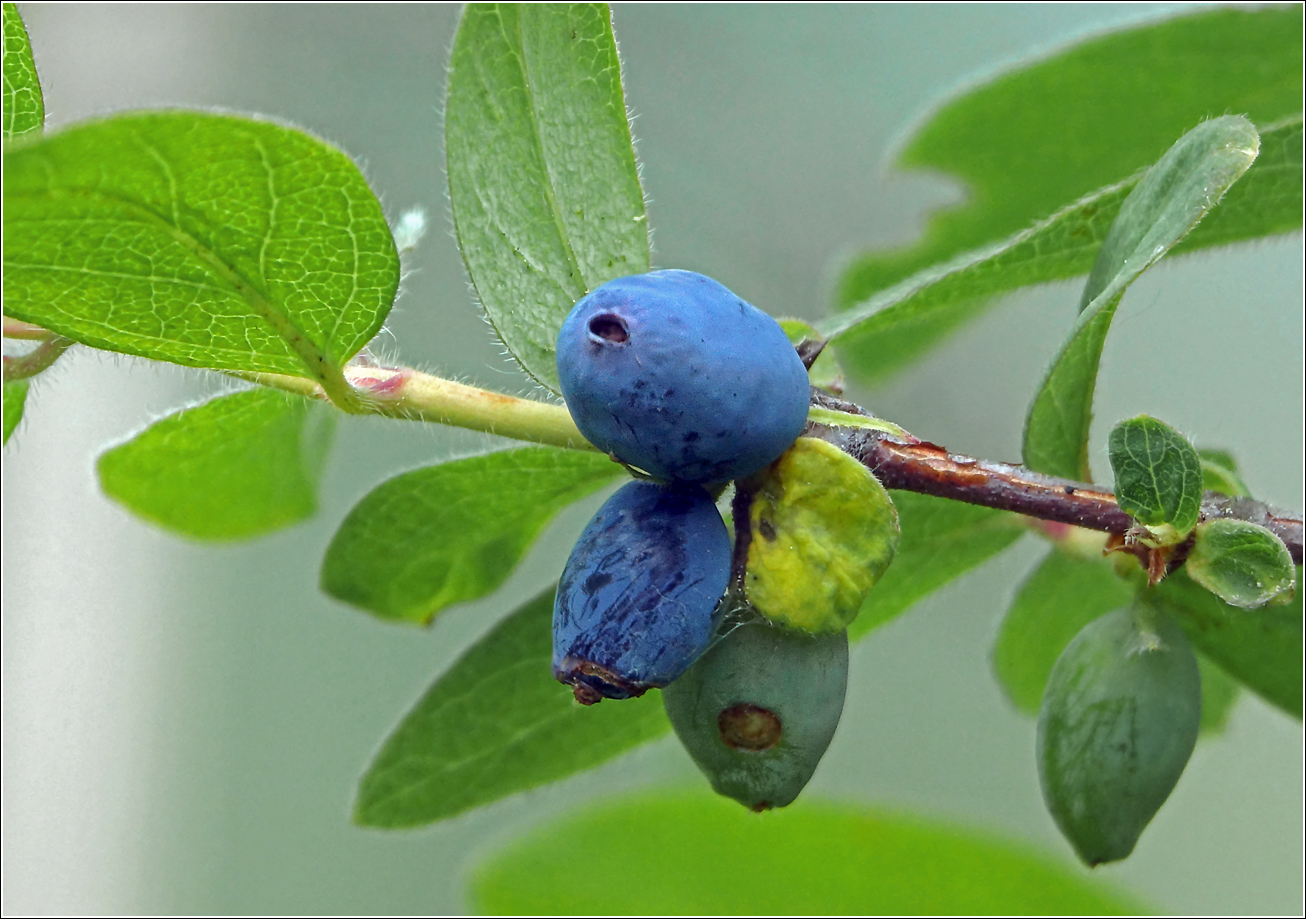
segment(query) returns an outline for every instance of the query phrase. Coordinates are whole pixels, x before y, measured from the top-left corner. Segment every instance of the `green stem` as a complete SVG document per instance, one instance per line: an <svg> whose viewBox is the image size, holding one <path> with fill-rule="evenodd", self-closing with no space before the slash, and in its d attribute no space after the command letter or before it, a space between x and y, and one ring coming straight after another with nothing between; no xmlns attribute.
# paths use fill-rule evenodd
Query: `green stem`
<svg viewBox="0 0 1306 919"><path fill-rule="evenodd" d="M408 368L376 367L357 365L345 368L345 378L356 397L347 405L334 398L330 399L336 406L352 413L371 414L452 425L519 440L579 450L596 450L579 432L566 407L502 394L455 382ZM311 380L286 374L236 374L259 384L319 399L327 399L321 385Z"/></svg>
<svg viewBox="0 0 1306 919"><path fill-rule="evenodd" d="M53 335L44 340L33 350L26 355L12 357L8 355L3 355L3 381L10 382L26 379L41 373L54 363L75 342L61 336Z"/></svg>

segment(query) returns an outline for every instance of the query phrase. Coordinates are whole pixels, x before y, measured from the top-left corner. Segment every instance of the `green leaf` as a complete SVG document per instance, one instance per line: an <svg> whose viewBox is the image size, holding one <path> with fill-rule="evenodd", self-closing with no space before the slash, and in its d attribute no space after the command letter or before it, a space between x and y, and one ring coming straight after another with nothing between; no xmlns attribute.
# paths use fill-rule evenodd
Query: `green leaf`
<svg viewBox="0 0 1306 919"><path fill-rule="evenodd" d="M493 453L411 471L381 484L355 505L331 541L322 566L321 585L325 593L385 618L427 624L447 606L488 595L503 583L548 521L562 508L595 491L622 474L622 468L605 456L545 447L535 447Z"/></svg>
<svg viewBox="0 0 1306 919"><path fill-rule="evenodd" d="M1116 574L1106 561L1077 557L1055 549L1025 578L1004 618L991 658L999 684L1015 707L1027 715L1037 716L1051 669L1063 650L1085 625L1112 610L1130 606L1134 590ZM1203 700L1201 732L1216 733L1224 728L1238 694L1239 684L1199 653Z"/></svg>
<svg viewBox="0 0 1306 919"><path fill-rule="evenodd" d="M1172 545L1182 541L1198 522L1203 491L1203 474L1198 453L1183 435L1157 419L1145 415L1116 424L1109 437L1109 457L1115 480L1114 493L1120 508L1149 530L1157 545Z"/></svg>
<svg viewBox="0 0 1306 919"><path fill-rule="evenodd" d="M4 295L6 312L92 346L195 367L284 373L319 380L334 398L346 392L341 366L376 334L392 304L398 283L399 261L381 207L356 167L344 154L316 138L280 125L227 115L172 111L123 115L90 122L7 151L4 160Z"/></svg>
<svg viewBox="0 0 1306 919"><path fill-rule="evenodd" d="M1239 476L1236 463L1231 454L1226 451L1204 448L1197 450L1200 459L1202 475L1202 489L1215 491L1228 496L1247 496L1249 491Z"/></svg>
<svg viewBox="0 0 1306 919"><path fill-rule="evenodd" d="M1300 720L1302 716L1303 644L1303 605L1300 591L1287 605L1267 607L1251 612L1228 605L1192 580L1182 570L1167 578L1152 592L1150 600L1175 617L1184 628L1193 644L1225 672L1270 702ZM1294 575L1300 581L1300 565Z"/></svg>
<svg viewBox="0 0 1306 919"><path fill-rule="evenodd" d="M1099 915L1144 912L1144 906L1107 885L1030 847L961 825L880 810L810 803L758 816L727 800L662 795L621 800L545 826L492 857L472 875L472 902L481 914L588 915L910 915L1070 914Z"/></svg>
<svg viewBox="0 0 1306 919"><path fill-rule="evenodd" d="M992 655L993 666L1000 685L1016 708L1029 715L1037 715L1052 667L1066 646L1088 623L1113 610L1128 607L1134 594L1132 588L1115 574L1110 564L1104 561L1079 558L1054 549L1026 578L1019 588L1004 618Z"/></svg>
<svg viewBox="0 0 1306 919"><path fill-rule="evenodd" d="M96 466L104 493L145 519L181 535L204 540L237 540L251 538L304 521L317 511L317 489L335 426L335 413L321 404L268 389L256 389L218 398L163 418L129 441L102 454Z"/></svg>
<svg viewBox="0 0 1306 919"><path fill-rule="evenodd" d="M1094 390L1101 352L1113 316L1126 287L1184 236L1250 166L1258 151L1258 134L1250 122L1239 116L1226 116L1202 123L1179 139L1131 191L1112 225L1086 285L1078 323L1048 371L1027 415L1023 448L1024 464L1033 470L1074 479L1088 479L1087 446Z"/></svg>
<svg viewBox="0 0 1306 919"><path fill-rule="evenodd" d="M1009 514L941 498L894 490L890 496L899 514L901 537L894 560L882 578L875 585L857 617L849 627L849 640L856 640L910 608L915 602L995 555L1017 540L1025 532Z"/></svg>
<svg viewBox="0 0 1306 919"><path fill-rule="evenodd" d="M470 4L464 11L452 52L445 119L448 178L457 239L475 289L501 339L530 375L557 392L556 337L562 322L580 296L611 279L648 271L650 257L644 201L628 125L618 57L608 9L604 4Z"/></svg>
<svg viewBox="0 0 1306 919"><path fill-rule="evenodd" d="M7 140L41 129L44 121L44 108L43 97L26 29L14 3L3 3L4 48L3 53L3 138Z"/></svg>
<svg viewBox="0 0 1306 919"><path fill-rule="evenodd" d="M7 381L3 383L3 443L6 444L22 418L29 387L31 381L25 380Z"/></svg>
<svg viewBox="0 0 1306 919"><path fill-rule="evenodd" d="M1202 709L1199 729L1200 735L1209 737L1219 735L1226 728L1234 707L1240 695L1241 685L1204 655L1197 653L1197 659L1201 682L1202 702Z"/></svg>
<svg viewBox="0 0 1306 919"><path fill-rule="evenodd" d="M913 358L960 323L979 314L995 297L1026 286L1062 280L1089 272L1119 208L1141 178L1137 175L1105 186L1009 238L964 253L924 269L818 324L823 337L838 339L840 354L856 363L860 377L870 380L884 377ZM1301 227L1302 175L1302 122L1300 116L1262 131L1261 155L1215 211L1172 251L1186 251L1286 231Z"/></svg>
<svg viewBox="0 0 1306 919"><path fill-rule="evenodd" d="M1217 519L1205 522L1196 528L1194 544L1187 557L1186 570L1190 578L1232 606L1253 609L1288 598L1295 588L1295 571L1290 553L1281 539L1266 528L1241 520Z"/></svg>
<svg viewBox="0 0 1306 919"><path fill-rule="evenodd" d="M1008 71L947 101L916 130L896 160L896 167L950 174L965 184L966 203L934 215L922 240L906 248L861 256L847 268L836 291L836 310L851 308L930 266L1013 234L1098 188L1116 184L1157 160L1177 136L1202 119L1241 112L1262 126L1301 112L1302 82L1301 9L1204 11L1094 37ZM952 300L897 323L887 314L842 341L841 354L849 369L874 380L889 374L987 305L981 297L968 303ZM1288 197L1301 198L1301 154L1289 159L1296 181ZM1285 202L1291 227L1301 227L1301 209ZM1202 238L1205 226L1186 241L1184 249L1213 244ZM1238 238L1280 231L1267 213L1267 226ZM1242 209L1248 221L1259 223L1258 207ZM1071 274L1087 271L1092 255Z"/></svg>
<svg viewBox="0 0 1306 919"><path fill-rule="evenodd" d="M809 369L809 380L811 385L838 394L843 391L843 373L835 355L834 349L828 347L823 349ZM784 318L777 320L790 342L797 345L806 340L819 341L823 336L815 327L800 319Z"/></svg>
<svg viewBox="0 0 1306 919"><path fill-rule="evenodd" d="M669 730L659 692L650 692L640 698L585 707L574 701L571 691L551 676L553 588L548 590L497 625L435 682L387 740L360 783L353 817L358 824L392 828L416 826L451 817L468 809L589 769Z"/></svg>
<svg viewBox="0 0 1306 919"><path fill-rule="evenodd" d="M1258 129L1261 136L1261 150L1256 162L1228 192L1218 207L1171 251L1172 256L1267 235L1289 232L1302 229L1303 177L1303 117L1298 113Z"/></svg>

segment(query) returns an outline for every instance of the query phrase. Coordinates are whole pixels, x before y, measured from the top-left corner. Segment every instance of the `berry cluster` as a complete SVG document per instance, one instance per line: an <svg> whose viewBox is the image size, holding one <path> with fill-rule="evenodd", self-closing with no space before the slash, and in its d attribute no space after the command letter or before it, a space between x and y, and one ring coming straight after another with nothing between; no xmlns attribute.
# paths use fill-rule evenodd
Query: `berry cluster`
<svg viewBox="0 0 1306 919"><path fill-rule="evenodd" d="M564 322L558 338L557 363L563 396L579 429L593 444L652 479L628 483L608 500L584 529L564 570L555 601L553 670L583 703L632 697L673 682L706 650L720 621L716 614L730 576L731 544L709 489L756 472L783 454L805 427L810 394L805 367L777 322L712 279L690 271L665 270L609 281L580 300Z"/></svg>

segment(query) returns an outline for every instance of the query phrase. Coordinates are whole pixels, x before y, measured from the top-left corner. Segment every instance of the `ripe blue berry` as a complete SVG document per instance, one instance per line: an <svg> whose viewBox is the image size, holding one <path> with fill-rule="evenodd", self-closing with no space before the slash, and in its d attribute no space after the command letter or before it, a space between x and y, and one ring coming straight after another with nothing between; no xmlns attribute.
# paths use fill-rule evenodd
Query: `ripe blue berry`
<svg viewBox="0 0 1306 919"><path fill-rule="evenodd" d="M673 489L635 480L618 490L591 519L573 549L556 592L553 625L553 673L558 680L572 685L577 699L587 705L603 698L623 699L670 684L706 650L714 628L714 611L729 579L731 549L728 534L714 503L702 489L694 486Z"/></svg>
<svg viewBox="0 0 1306 919"><path fill-rule="evenodd" d="M776 459L793 443L805 425L810 397L807 371L777 322L710 278L685 270L663 270L612 280L580 299L565 321L558 337L557 363L563 396L580 431L596 446L662 480L700 483L725 481L749 475Z"/></svg>

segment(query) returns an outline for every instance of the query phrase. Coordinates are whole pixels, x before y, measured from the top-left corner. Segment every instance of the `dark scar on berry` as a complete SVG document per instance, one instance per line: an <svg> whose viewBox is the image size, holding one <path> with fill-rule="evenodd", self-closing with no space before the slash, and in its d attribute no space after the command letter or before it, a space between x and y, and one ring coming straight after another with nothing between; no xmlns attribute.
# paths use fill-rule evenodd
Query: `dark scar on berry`
<svg viewBox="0 0 1306 919"><path fill-rule="evenodd" d="M741 703L722 710L718 716L718 731L723 742L732 749L749 752L759 752L769 749L779 742L782 732L782 726L779 717L769 710L750 703Z"/></svg>
<svg viewBox="0 0 1306 919"><path fill-rule="evenodd" d="M624 323L617 317L611 314L602 314L591 319L589 323L589 330L592 337L619 344L626 342L629 338L629 333Z"/></svg>

